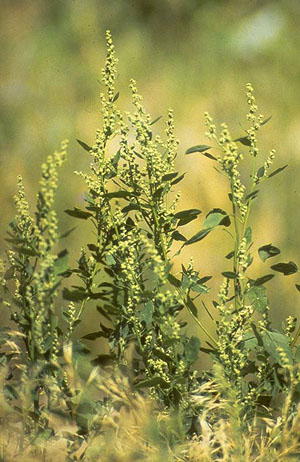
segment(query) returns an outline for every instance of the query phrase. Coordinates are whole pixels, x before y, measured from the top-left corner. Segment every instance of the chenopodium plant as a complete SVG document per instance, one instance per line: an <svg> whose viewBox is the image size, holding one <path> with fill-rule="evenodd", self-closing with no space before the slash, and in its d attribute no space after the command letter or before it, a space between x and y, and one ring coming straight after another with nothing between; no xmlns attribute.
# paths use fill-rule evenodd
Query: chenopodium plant
<svg viewBox="0 0 300 462"><path fill-rule="evenodd" d="M278 393L290 386L291 376L295 390L294 369L299 359L299 348L295 347L300 330L293 336L297 320L290 315L283 326L282 333L271 328L268 314L270 309L265 284L274 277L275 273L269 273L255 279L250 273L255 252L252 237L252 229L249 222L253 202L258 197L260 184L284 170L287 165L270 172L275 156L273 149L265 161L259 166L260 153L257 143L257 133L272 117L265 119L258 111L251 83L247 85L247 101L249 108L247 119L250 125L243 136L233 140L226 123L222 123L220 134L208 113L204 114L208 130L206 136L216 144L217 155L210 154L212 147L207 145L192 146L185 154L199 152L213 160L217 165L216 170L227 178L229 186L228 196L231 206L230 214L218 208L206 217L203 229L186 241L184 245L194 244L207 236L215 226L223 225L232 240L232 249L225 257L228 262L232 261L232 268L223 272L224 280L219 290L218 299L213 301L213 307L216 311L213 317L216 321L216 341L209 350L215 362L222 365L226 380L234 387L241 416L246 416L258 408L266 410L272 399L274 407ZM263 262L280 254L280 249L271 244L266 244L257 249L258 256ZM270 269L287 275L297 273L299 267L293 262L274 264ZM252 165L248 184L243 184L240 166L245 157L245 149ZM296 402L299 398L299 390L294 396Z"/></svg>
<svg viewBox="0 0 300 462"><path fill-rule="evenodd" d="M70 271L81 279L82 283L64 291L64 298L80 305L72 314L66 313L69 323L78 323L88 302L95 301L102 319L99 329L84 336L85 341L103 338L108 340L108 351L95 359L93 363L102 365L109 362L126 365L131 360L133 379L136 389L147 387L167 406L193 409L191 395L198 385L197 373L192 369L200 350L210 354L224 369L225 377L234 388L240 408L245 415L275 399L286 383L283 365L293 367L299 353L294 349L298 334L292 337L296 321L289 317L283 332L272 330L268 317L269 307L265 284L274 277L273 273L256 278L249 276L253 257L252 231L249 222L252 204L257 197L259 184L281 172L285 166L269 173L275 154L272 150L262 166L258 166L257 131L270 120L258 114L252 86L247 84L248 120L250 125L245 135L233 140L227 126L223 124L219 136L210 116L206 114L209 138L214 141L221 154L216 156L210 153L211 146L199 145L188 149L186 153L200 152L218 164L218 170L229 179L231 212L216 208L207 213L201 230L188 239L178 229L199 217L199 209L176 211L180 196L173 193L173 187L184 178L174 168L178 144L174 134L173 112L169 110L164 139L154 133L153 126L158 119L153 120L145 110L134 80L130 82L134 111L123 113L117 108L118 93L115 88L117 61L110 34L107 33L107 60L101 76L105 92L101 94L103 125L97 132L93 147L79 140L79 144L93 157L89 173L76 171L86 182L85 210L77 208L66 212L73 217L88 220L94 228L95 240L82 249L77 268ZM183 265L180 279L172 273L173 241L183 243L175 255L187 246L197 243L209 235L216 227L220 227L232 237L233 248L226 256L226 261L232 261L232 270L223 272L224 279L217 300L212 302L217 313L212 316L216 323L216 336L207 331L198 316L197 299L210 291L206 284L211 276L199 275L191 259L187 269ZM207 336L208 347L201 347L198 337L188 337L184 328L186 324L177 316L184 307ZM243 185L239 168L244 156L244 148L248 149L252 165L249 185ZM279 254L280 250L270 243L258 248L258 256L264 261ZM286 275L299 271L295 262L273 264L272 269Z"/></svg>
<svg viewBox="0 0 300 462"><path fill-rule="evenodd" d="M5 392L9 400L21 399L27 382L33 384L30 390L32 402L23 409L24 424L27 429L43 427L47 424L41 414L40 398L43 393L48 399L49 408L53 397L50 390L55 381L55 369L53 365L59 357L61 331L57 310L57 298L64 271L67 269L67 250L59 252L57 248L59 240L63 237L59 233L56 213L53 207L56 190L58 186L58 171L65 161L67 142L62 143L60 151L50 155L42 166L42 176L40 182L40 189L37 195L36 211L32 216L26 196L22 178L18 178L18 194L14 197L17 211L14 221L10 222L7 241L10 247L7 253L7 261L1 261L1 281L3 292L2 302L10 311L12 321L14 321L15 327L1 327L1 344L9 347L1 350L1 365L5 365L9 368ZM49 379L46 385L45 379L47 375Z"/></svg>
<svg viewBox="0 0 300 462"><path fill-rule="evenodd" d="M83 339L93 340L102 337L108 340L108 351L98 356L92 363L102 365L111 362L126 365L131 360L135 388L148 387L167 406L189 406L189 393L197 384L192 366L197 358L201 343L197 337L189 338L184 329L185 323L177 317L184 306L182 299L169 283L171 266L170 254L173 241L184 237L177 231L177 225L187 223L199 214L198 210L175 212L179 196L172 197L172 187L184 178L173 170L178 144L174 134L173 112L169 110L164 139L153 133L153 125L158 119L154 120L146 113L134 81L130 82L134 112L124 114L115 106L119 95L115 90L116 68L117 61L110 34L107 32L107 60L101 76L105 91L101 95L103 126L97 132L93 147L79 140L81 145L91 156L90 172L76 172L86 182L85 211L76 207L66 212L73 217L88 220L94 228L95 239L81 250L78 267L70 271L81 279L81 284L64 289L64 298L79 305L71 320L67 312L68 322L80 321L82 313L89 302L95 302L102 319L99 330L85 335ZM198 286L203 290L208 290L204 285Z"/></svg>

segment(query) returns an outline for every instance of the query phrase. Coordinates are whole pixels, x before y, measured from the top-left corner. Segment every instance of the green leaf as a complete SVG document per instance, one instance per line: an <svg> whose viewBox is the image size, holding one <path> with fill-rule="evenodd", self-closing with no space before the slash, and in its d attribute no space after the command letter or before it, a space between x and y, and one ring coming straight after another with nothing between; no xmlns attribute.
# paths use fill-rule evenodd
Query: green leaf
<svg viewBox="0 0 300 462"><path fill-rule="evenodd" d="M189 339L188 343L185 346L185 357L188 363L193 363L198 359L198 355L201 347L201 343L198 337L193 336Z"/></svg>
<svg viewBox="0 0 300 462"><path fill-rule="evenodd" d="M189 209L187 210L181 211L176 213L174 216L175 218L179 219L183 219L188 218L195 215L198 216L201 212L201 210L197 209Z"/></svg>
<svg viewBox="0 0 300 462"><path fill-rule="evenodd" d="M154 192L153 197L154 200L158 200L162 198L161 197L165 194L163 193L166 193L169 187L167 186L169 185L165 185L165 187L160 187Z"/></svg>
<svg viewBox="0 0 300 462"><path fill-rule="evenodd" d="M225 257L225 258L229 260L233 258L234 254L234 251L232 251L228 253Z"/></svg>
<svg viewBox="0 0 300 462"><path fill-rule="evenodd" d="M67 289L69 288L64 288L63 291L63 297L65 300L72 301L80 301L85 300L89 296L86 292L84 288L80 289L72 290Z"/></svg>
<svg viewBox="0 0 300 462"><path fill-rule="evenodd" d="M246 244L249 245L250 245L250 244L252 240L252 230L250 226L248 226L245 232L245 235L244 236L246 240Z"/></svg>
<svg viewBox="0 0 300 462"><path fill-rule="evenodd" d="M19 254L21 254L31 256L39 256L39 253L35 250L31 248L23 247L18 247L17 250Z"/></svg>
<svg viewBox="0 0 300 462"><path fill-rule="evenodd" d="M151 125L153 125L154 124L162 118L162 116L159 116L153 120L150 124Z"/></svg>
<svg viewBox="0 0 300 462"><path fill-rule="evenodd" d="M203 155L210 159L217 161L217 158L211 154L207 152L204 152Z"/></svg>
<svg viewBox="0 0 300 462"><path fill-rule="evenodd" d="M282 359L281 355L278 350L279 347L284 352L285 356L288 360L289 364L293 364L293 355L289 345L290 341L288 337L278 332L274 331L264 331L262 334L262 339L264 348L275 361L284 367L285 363Z"/></svg>
<svg viewBox="0 0 300 462"><path fill-rule="evenodd" d="M265 245L259 248L258 251L259 256L264 263L268 258L271 258L279 254L280 254L280 249L274 246L271 245L273 244L267 244L269 245Z"/></svg>
<svg viewBox="0 0 300 462"><path fill-rule="evenodd" d="M106 261L106 263L110 266L112 266L116 264L116 260L115 259L111 254L107 253L105 257Z"/></svg>
<svg viewBox="0 0 300 462"><path fill-rule="evenodd" d="M247 293L250 302L255 310L256 311L260 313L264 313L267 307L268 303L267 297L266 297L265 293L266 289L264 286L260 285L261 286L255 286L251 287Z"/></svg>
<svg viewBox="0 0 300 462"><path fill-rule="evenodd" d="M92 149L92 147L91 147L84 142L78 139L75 140L80 144L80 146L88 152L90 152Z"/></svg>
<svg viewBox="0 0 300 462"><path fill-rule="evenodd" d="M154 306L152 301L148 301L139 312L139 316L140 320L145 322L147 327L151 324L153 316L153 314Z"/></svg>
<svg viewBox="0 0 300 462"><path fill-rule="evenodd" d="M202 152L206 151L211 148L211 146L205 145L197 145L188 149L185 153L185 154L189 154L197 152L203 153Z"/></svg>
<svg viewBox="0 0 300 462"><path fill-rule="evenodd" d="M89 354L91 350L84 344L78 340L74 340L72 344L72 353L75 358L78 358Z"/></svg>
<svg viewBox="0 0 300 462"><path fill-rule="evenodd" d="M283 166L270 173L268 176L268 178L270 178L278 174L284 170L288 165L289 164L287 164Z"/></svg>
<svg viewBox="0 0 300 462"><path fill-rule="evenodd" d="M176 230L172 234L172 238L177 241L181 241L185 242L187 240L185 236L184 236Z"/></svg>
<svg viewBox="0 0 300 462"><path fill-rule="evenodd" d="M251 146L251 142L247 136L242 136L244 137L240 137L234 140L235 142L239 142L244 145L247 146Z"/></svg>
<svg viewBox="0 0 300 462"><path fill-rule="evenodd" d="M59 253L54 263L54 271L55 275L59 275L67 271L68 267L68 253L67 249L65 249Z"/></svg>
<svg viewBox="0 0 300 462"><path fill-rule="evenodd" d="M119 97L120 93L118 92L117 92L114 97L112 101L112 102L116 102Z"/></svg>
<svg viewBox="0 0 300 462"><path fill-rule="evenodd" d="M259 190L257 190L253 191L254 192L248 194L245 198L245 201L247 201L251 199L254 200L257 196L259 192Z"/></svg>
<svg viewBox="0 0 300 462"><path fill-rule="evenodd" d="M74 207L73 210L69 209L65 210L65 214L66 213L71 216L76 218L83 219L88 219L88 218L93 216L93 214L89 212L85 211L82 210L76 207Z"/></svg>
<svg viewBox="0 0 300 462"><path fill-rule="evenodd" d="M230 219L226 212L224 210L217 208L213 208L206 216L206 218L203 224L204 228L210 228L210 229L214 228L219 225L228 226L230 225Z"/></svg>
<svg viewBox="0 0 300 462"><path fill-rule="evenodd" d="M115 155L115 156L111 158L111 163L113 167L117 170L118 165L121 155L121 153L120 148Z"/></svg>
<svg viewBox="0 0 300 462"><path fill-rule="evenodd" d="M190 245L195 243L198 242L204 238L209 234L212 229L210 228L208 229L203 229L197 233L192 237L188 240L186 241L184 245Z"/></svg>
<svg viewBox="0 0 300 462"><path fill-rule="evenodd" d="M71 234L77 227L78 226L75 226L73 227L67 231L61 234L60 234L59 238L61 239L65 238Z"/></svg>
<svg viewBox="0 0 300 462"><path fill-rule="evenodd" d="M198 316L198 311L196 305L195 305L190 297L191 296L187 296L187 298L186 303L188 308L191 312L197 319Z"/></svg>
<svg viewBox="0 0 300 462"><path fill-rule="evenodd" d="M203 284L196 284L192 285L190 289L195 292L202 294L205 293L207 293L211 290L208 287Z"/></svg>
<svg viewBox="0 0 300 462"><path fill-rule="evenodd" d="M191 281L190 277L189 277L185 274L183 274L182 277L182 282L181 286L183 290L185 290L190 287L193 282L194 281Z"/></svg>
<svg viewBox="0 0 300 462"><path fill-rule="evenodd" d="M184 177L186 173L184 173L177 178L171 182L171 184L172 186L179 183Z"/></svg>
<svg viewBox="0 0 300 462"><path fill-rule="evenodd" d="M200 210L196 209L190 209L179 212L177 212L174 216L175 218L179 220L178 225L178 226L182 226L192 221L197 218L197 217L201 212Z"/></svg>
<svg viewBox="0 0 300 462"><path fill-rule="evenodd" d="M264 166L263 166L259 168L257 172L257 176L258 178L262 178L264 176L265 170Z"/></svg>
<svg viewBox="0 0 300 462"><path fill-rule="evenodd" d="M177 288L181 287L181 281L174 276L170 273L169 272L168 279L168 280L173 286Z"/></svg>
<svg viewBox="0 0 300 462"><path fill-rule="evenodd" d="M300 293L300 285L299 284L295 284L295 286Z"/></svg>
<svg viewBox="0 0 300 462"><path fill-rule="evenodd" d="M132 204L132 203L128 205L123 208L122 207L122 212L124 213L128 213L130 211L136 210L136 211L140 210L140 206L136 205L138 204Z"/></svg>
<svg viewBox="0 0 300 462"><path fill-rule="evenodd" d="M97 252L99 250L99 246L98 248L95 244L92 243L88 243L90 244L87 244L87 246L90 251Z"/></svg>
<svg viewBox="0 0 300 462"><path fill-rule="evenodd" d="M243 342L248 350L253 350L258 344L257 338L256 337L253 333L252 331L246 331L243 338Z"/></svg>
<svg viewBox="0 0 300 462"><path fill-rule="evenodd" d="M237 277L236 273L235 273L231 271L226 271L221 273L225 278L232 279L236 279Z"/></svg>
<svg viewBox="0 0 300 462"><path fill-rule="evenodd" d="M276 271L283 273L285 275L289 275L298 272L298 268L296 264L292 261L287 262L289 263L279 263L275 265L271 266L271 270L272 268L275 272Z"/></svg>
<svg viewBox="0 0 300 462"><path fill-rule="evenodd" d="M127 191L121 190L118 191L110 192L106 194L106 196L108 199L117 198L128 198L132 195Z"/></svg>
<svg viewBox="0 0 300 462"><path fill-rule="evenodd" d="M153 348L152 351L155 355L156 356L164 361L168 363L172 362L172 361L171 357L167 355L161 351L155 348Z"/></svg>
<svg viewBox="0 0 300 462"><path fill-rule="evenodd" d="M197 283L199 284L203 284L213 278L211 277L213 276L205 276L203 277L199 279L198 279Z"/></svg>
<svg viewBox="0 0 300 462"><path fill-rule="evenodd" d="M266 124L271 120L272 116L273 115L270 116L260 123L260 126L262 126Z"/></svg>
<svg viewBox="0 0 300 462"><path fill-rule="evenodd" d="M162 177L162 181L170 181L172 180L178 176L178 172L175 172L167 174Z"/></svg>
<svg viewBox="0 0 300 462"><path fill-rule="evenodd" d="M272 279L276 275L272 274L268 274L266 275L261 277L256 279L257 280L249 280L252 286L258 286L262 285Z"/></svg>
<svg viewBox="0 0 300 462"><path fill-rule="evenodd" d="M82 339L89 340L94 340L102 337L105 336L103 332L104 331L96 331L98 332L93 332L89 334L84 335L84 336L80 338Z"/></svg>

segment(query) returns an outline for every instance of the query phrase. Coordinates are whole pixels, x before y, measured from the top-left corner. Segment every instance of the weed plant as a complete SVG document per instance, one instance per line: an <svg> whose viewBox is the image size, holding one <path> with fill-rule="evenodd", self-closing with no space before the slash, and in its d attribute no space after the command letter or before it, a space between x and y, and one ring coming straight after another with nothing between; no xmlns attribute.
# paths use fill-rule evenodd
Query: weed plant
<svg viewBox="0 0 300 462"><path fill-rule="evenodd" d="M300 374L297 320L289 315L280 331L273 329L269 320L270 305L266 293L266 284L279 272L286 276L299 272L295 262L277 262L260 277L254 275L251 266L255 258L260 260L267 266L270 258L279 258L280 250L270 243L256 249L252 239L251 210L259 195L259 186L281 172L286 166L273 169L274 149L265 158L259 151L257 139L260 130L268 121L258 112L252 86L247 84L247 126L241 138L233 139L225 122L218 130L209 114L205 114L209 145L196 145L187 150L185 154L207 156L228 183L228 211L216 207L207 213L198 232L190 237L187 225L199 217L200 209L181 210L178 204L181 197L176 187L185 177L174 169L178 143L174 133L173 111L169 111L163 136L155 133L155 120L146 112L134 80L130 82L134 111L122 113L117 106L119 94L116 89L117 61L111 35L107 32L107 57L101 80L102 127L97 130L93 145L77 140L90 157L89 171L74 172L85 182L84 208L75 207L66 211L75 221L84 220L91 229L93 238L78 253L76 267L70 267L68 249L60 250L72 230L61 233L54 205L60 170L66 158L67 142L44 162L34 212L27 201L22 179L18 177L18 192L15 197L16 216L9 226L6 257L1 260L2 309L10 312L10 324L1 328L1 421L0 460L107 461L231 461L300 461ZM177 275L173 273L174 261L187 246L196 245L217 228L229 234L232 244L224 260L223 279L216 301L208 302L210 287L214 287L211 276L200 274L192 259ZM81 338L75 333L87 310L95 308L99 314L99 325ZM212 367L201 374L194 364L204 355L210 355ZM197 325L202 336L191 336L183 315L186 311ZM214 322L214 332L207 331L199 313L204 308ZM101 338L102 348L94 358L89 348L90 342ZM247 178L240 173L243 163L251 167Z"/></svg>

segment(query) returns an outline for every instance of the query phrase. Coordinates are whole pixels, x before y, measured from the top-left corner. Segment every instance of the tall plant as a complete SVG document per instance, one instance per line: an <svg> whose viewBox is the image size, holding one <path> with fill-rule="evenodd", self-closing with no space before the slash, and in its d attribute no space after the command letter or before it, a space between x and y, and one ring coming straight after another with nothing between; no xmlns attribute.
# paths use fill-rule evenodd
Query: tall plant
<svg viewBox="0 0 300 462"><path fill-rule="evenodd" d="M235 400L233 411L228 405L219 406L225 419L235 417L241 429L250 417L257 414L272 415L279 394L288 389L288 403L284 412L285 419L295 411L299 398L297 364L300 352L297 342L300 330L295 333L296 319L288 317L282 332L273 329L269 320L270 308L265 286L274 276L273 271L257 278L250 270L255 256L264 262L279 255L280 249L267 243L254 252L251 224L251 208L259 193L258 186L282 171L286 165L270 172L274 157L274 151L261 160L257 139L258 131L270 120L259 115L251 84L247 85L248 125L243 136L233 140L226 124L222 124L219 135L210 115L206 114L207 135L216 146L196 145L187 150L185 154L199 153L211 159L228 182L229 212L217 207L207 213L200 230L191 237L184 237L182 227L199 218L200 209L177 210L180 194L173 191L185 177L174 169L178 143L174 133L173 111L169 110L163 137L155 133L155 124L160 118L153 120L144 108L134 80L130 82L134 111L125 113L117 108L119 93L116 89L117 61L111 35L107 32L107 55L102 77L104 91L101 95L102 127L97 130L93 145L77 140L91 158L89 172L76 172L85 182L84 208L75 207L66 211L69 216L86 222L93 232L93 239L79 251L76 268L69 268L67 250L57 251L60 239L69 235L59 233L54 201L58 180L58 171L66 157L66 143L42 165L42 175L34 216L30 211L21 177L15 201L17 213L9 228L7 259L0 264L4 306L10 310L14 326L1 329L1 342L10 348L1 352L1 361L8 369L4 395L22 417L26 435L54 434L49 416L62 410L78 427L78 435L68 441L70 452L93 434L98 435L108 410L107 400L97 394L92 385L97 373L96 366L113 374L117 367L128 375L133 391L148 390L160 409L174 411L181 432L198 432L195 422L205 407L199 396L207 383L213 383L210 399L214 404L219 398ZM202 297L209 296L211 277L199 274L192 260L175 276L172 271L174 259L188 246L196 244L208 236L217 227L230 235L232 245L227 256L222 285L209 313L215 324L214 332L208 331L199 313L201 305L208 308ZM80 339L75 328L83 321L87 307L95 307L99 313L99 326ZM102 350L85 368L87 361L83 359L90 351L85 342L104 338ZM199 353L210 355L214 364L212 369L200 375L195 366ZM288 275L299 272L295 262L280 262L271 266L272 270ZM187 311L201 330L201 339L189 335L184 315ZM241 166L245 156L252 160L248 183L242 181ZM207 419L215 425L218 417L213 411ZM174 241L179 247L175 254Z"/></svg>

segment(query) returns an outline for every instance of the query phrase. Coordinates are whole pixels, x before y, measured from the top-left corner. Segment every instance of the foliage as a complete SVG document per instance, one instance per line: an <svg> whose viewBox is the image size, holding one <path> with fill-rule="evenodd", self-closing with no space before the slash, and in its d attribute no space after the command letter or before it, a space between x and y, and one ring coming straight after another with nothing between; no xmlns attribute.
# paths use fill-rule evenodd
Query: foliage
<svg viewBox="0 0 300 462"><path fill-rule="evenodd" d="M66 143L42 165L42 174L34 215L30 211L21 177L15 201L17 212L8 232L6 259L1 262L2 306L11 312L11 323L1 328L1 364L2 460L31 457L46 459L47 454L55 454L55 460L161 460L204 461L223 460L299 460L299 391L300 377L297 320L288 316L281 332L273 329L269 317L270 308L265 286L275 275L273 271L256 278L250 270L255 257L265 263L281 254L273 244L265 244L255 251L250 220L252 205L259 195L259 185L282 171L286 166L270 171L275 155L273 149L266 160L261 160L256 135L270 119L259 115L251 84L247 84L248 126L242 136L233 140L226 124L222 124L220 135L210 116L206 113L207 136L215 147L201 144L187 149L186 154L207 156L229 184L229 212L217 207L207 213L199 231L188 238L182 228L198 218L200 209L176 210L180 195L174 187L185 177L174 169L178 143L174 133L173 112L169 110L164 137L155 133L154 121L144 108L134 80L130 82L134 112L122 113L116 105L120 94L116 90L117 61L111 37L107 31L107 57L101 80L104 89L101 98L103 123L92 146L80 140L79 144L91 156L90 171L74 172L84 180L86 187L84 206L66 210L66 214L91 226L93 239L80 250L76 267L69 266L67 249L60 250L62 241L72 230L59 234L54 202L55 192L59 183L58 172L66 157ZM210 292L211 276L199 273L191 259L187 267L183 265L179 275L173 273L174 259L179 257L186 247L198 243L217 230L230 236L232 246L225 258L226 266L221 272L224 279L209 312L205 299ZM79 338L75 331L85 317L86 309L96 308L99 313L99 327ZM296 262L272 264L271 270L287 275L298 273ZM199 313L199 299L215 324L214 334L208 331ZM184 316L187 311L202 332L201 338L190 336ZM199 354L211 357L212 368L200 374L196 367ZM86 342L102 339L100 354L93 358ZM251 165L248 180L241 165ZM60 441L59 449L52 449Z"/></svg>

